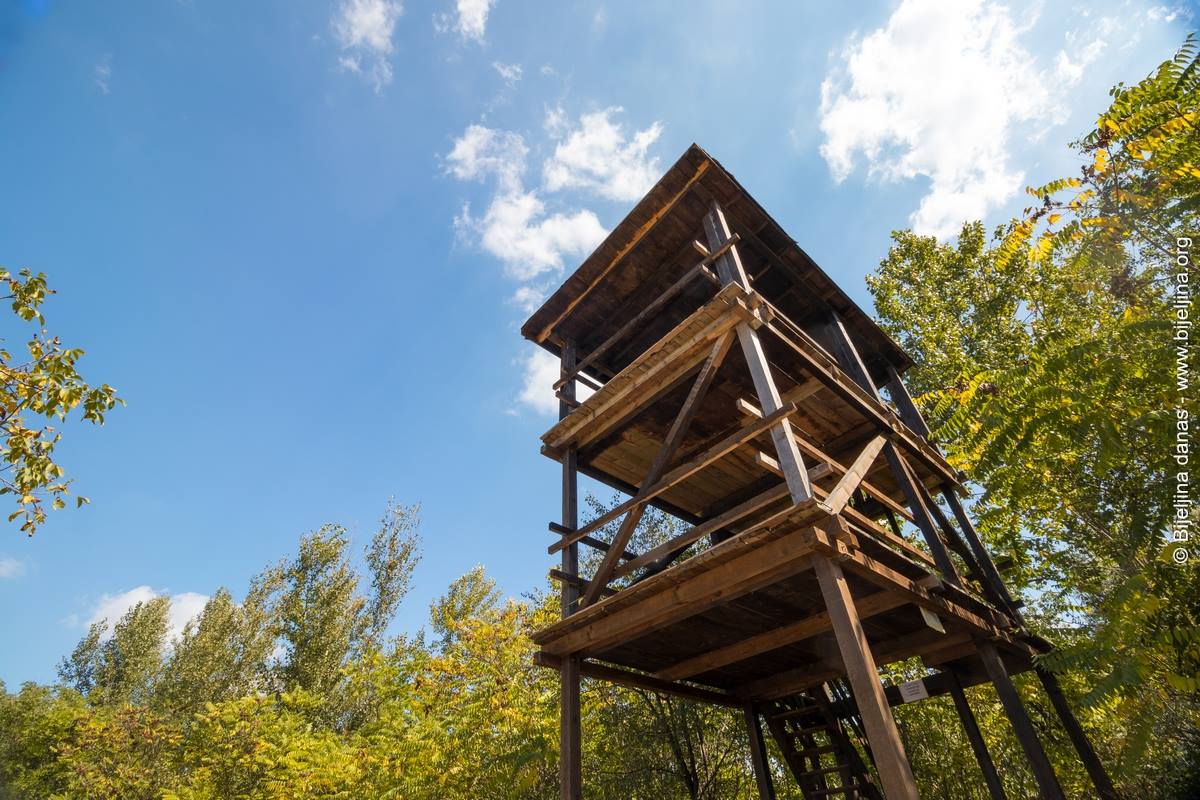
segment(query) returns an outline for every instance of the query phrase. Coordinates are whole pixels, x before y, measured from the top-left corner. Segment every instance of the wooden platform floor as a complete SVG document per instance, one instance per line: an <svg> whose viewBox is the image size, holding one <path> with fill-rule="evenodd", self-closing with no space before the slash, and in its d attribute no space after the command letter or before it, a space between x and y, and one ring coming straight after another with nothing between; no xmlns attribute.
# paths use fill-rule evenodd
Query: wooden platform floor
<svg viewBox="0 0 1200 800"><path fill-rule="evenodd" d="M918 655L931 664L971 658L976 637L995 641L1017 672L1026 668L1034 647L1014 636L1012 620L974 594L940 582L922 565L868 536L854 533L840 520L812 507L797 510L776 526L739 535L535 633L532 639L550 659L573 653L673 681L683 680L754 700L783 697L841 674L840 659L811 560L818 555L836 559L845 573L875 658L879 666Z"/></svg>

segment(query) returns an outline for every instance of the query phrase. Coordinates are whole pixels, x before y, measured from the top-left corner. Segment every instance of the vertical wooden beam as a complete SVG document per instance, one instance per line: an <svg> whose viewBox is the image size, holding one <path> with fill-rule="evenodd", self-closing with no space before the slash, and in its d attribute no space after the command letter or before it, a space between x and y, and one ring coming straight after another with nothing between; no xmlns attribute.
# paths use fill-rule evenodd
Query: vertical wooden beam
<svg viewBox="0 0 1200 800"><path fill-rule="evenodd" d="M571 655L562 659L560 673L560 800L582 800L580 679L580 656Z"/></svg>
<svg viewBox="0 0 1200 800"><path fill-rule="evenodd" d="M980 767L991 798L995 800L1008 800L982 734L958 677L952 670L947 670L948 687L958 714Z"/></svg>
<svg viewBox="0 0 1200 800"><path fill-rule="evenodd" d="M1118 800L1119 796L1107 772L1071 709L1066 697L1055 675L1039 666L1036 671L1046 692L1100 797L1104 800Z"/></svg>
<svg viewBox="0 0 1200 800"><path fill-rule="evenodd" d="M1029 763L1043 800L1066 800L1053 768L1045 752L1017 691L1010 678L998 652L992 643L987 641L977 641L977 650L987 673L996 690L1003 707Z"/></svg>
<svg viewBox="0 0 1200 800"><path fill-rule="evenodd" d="M760 800L775 800L775 794L761 726L756 706L752 703L747 703L744 707L744 715L749 737L750 753Z"/></svg>
<svg viewBox="0 0 1200 800"><path fill-rule="evenodd" d="M662 477L680 445L732 343L732 335L727 332L717 340L700 370L649 470L635 499L644 495ZM627 543L631 537L644 512L646 503L634 503L626 514L610 546L582 598L581 606L591 604L599 597L607 585Z"/></svg>
<svg viewBox="0 0 1200 800"><path fill-rule="evenodd" d="M560 800L582 800L580 685L580 660L578 656L569 656L563 659L560 671ZM577 449L573 446L567 450L562 461L562 525L571 530L578 528L578 472ZM560 376L569 376L576 366L576 349L574 341L565 341L561 347ZM561 570L569 575L578 575L578 544L572 544L562 549ZM567 617L575 610L578 597L578 588L565 580L562 585L562 617ZM568 402L560 401L559 410L560 419L568 415L574 406L570 403L575 399L575 381L569 378L562 387L560 394Z"/></svg>
<svg viewBox="0 0 1200 800"><path fill-rule="evenodd" d="M914 778L889 705L884 694L876 666L841 567L823 555L813 554L812 561L827 609L833 624L835 636L882 784L887 800L918 800Z"/></svg>
<svg viewBox="0 0 1200 800"><path fill-rule="evenodd" d="M578 525L578 455L576 447L570 446L562 458L562 495L561 526L574 531ZM579 593L578 587L568 582L562 582L561 609L564 618L574 612ZM571 544L561 551L561 570L568 575L578 575L578 544ZM575 368L576 350L574 341L563 342L560 359L560 376L570 375ZM561 394L567 401L559 401L559 419L566 417L572 410L571 401L575 400L575 380L569 380L561 387Z"/></svg>
<svg viewBox="0 0 1200 800"><path fill-rule="evenodd" d="M770 366L757 333L747 322L736 325L737 335L764 415L769 415L782 407L782 400L771 373ZM790 419L783 419L770 430L780 466L794 504L808 503L813 497L812 487L799 450L793 436ZM716 252L733 238L724 214L718 203L713 202L703 221L709 251ZM736 283L750 291L750 284L736 246L730 246L715 263L718 275L723 284Z"/></svg>

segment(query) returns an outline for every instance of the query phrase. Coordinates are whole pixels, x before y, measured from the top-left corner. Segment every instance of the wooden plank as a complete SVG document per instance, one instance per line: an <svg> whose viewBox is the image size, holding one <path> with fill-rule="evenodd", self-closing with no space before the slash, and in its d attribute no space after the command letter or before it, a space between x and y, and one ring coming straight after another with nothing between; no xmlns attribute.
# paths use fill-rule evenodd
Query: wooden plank
<svg viewBox="0 0 1200 800"><path fill-rule="evenodd" d="M937 532L930 514L925 506L918 490L916 481L905 460L894 443L888 442L884 450L895 480L904 493L917 525L933 555L939 571L946 580L956 585L961 585L961 580L945 546Z"/></svg>
<svg viewBox="0 0 1200 800"><path fill-rule="evenodd" d="M775 800L775 794L771 777L771 773L757 708L753 703L746 703L743 709L749 740L751 760L760 800Z"/></svg>
<svg viewBox="0 0 1200 800"><path fill-rule="evenodd" d="M794 575L808 568L808 556L812 551L812 540L803 529L772 541L761 543L736 557L695 574L677 585L672 585L672 573L688 563L662 573L642 583L655 583L659 590L633 605L610 610L630 589L595 605L563 622L581 621L585 612L590 611L586 624L559 634L554 626L535 633L533 640L548 652L559 654L575 652L599 653L621 642L643 635Z"/></svg>
<svg viewBox="0 0 1200 800"><path fill-rule="evenodd" d="M564 454L561 464L561 526L574 529L578 524L578 455L576 447L569 447ZM564 618L572 613L577 606L580 586L565 582L561 586L561 613ZM574 381L565 381L559 392L563 396L559 406L559 420L570 414L576 404L576 389ZM563 547L561 558L561 571L572 576L578 576L578 544ZM560 358L560 375L565 375L574 369L576 353L574 341L563 342Z"/></svg>
<svg viewBox="0 0 1200 800"><path fill-rule="evenodd" d="M650 489L662 476L681 443L732 343L732 335L727 332L718 339L696 378L643 481L644 490L634 497L635 504L631 506L613 539L611 549L605 554L581 600L581 604L585 606L594 602L606 587L619 560L619 556L632 536L643 514Z"/></svg>
<svg viewBox="0 0 1200 800"><path fill-rule="evenodd" d="M577 589L582 589L586 588L589 582L584 578L578 575L567 573L559 569L552 568L549 572L550 579L556 582L569 585ZM617 590L609 588L604 591L604 596L611 596L616 594ZM575 609L569 609L572 613Z"/></svg>
<svg viewBox="0 0 1200 800"><path fill-rule="evenodd" d="M579 672L583 676L622 685L681 697L691 700L732 708L741 708L745 701L722 692L686 684L665 682L644 674L584 659L579 662ZM557 655L537 651L534 655L534 663L539 666L561 670L563 663L567 660Z"/></svg>
<svg viewBox="0 0 1200 800"><path fill-rule="evenodd" d="M1039 666L1034 668L1049 698L1099 795L1102 800L1118 800L1119 796L1104 766L1091 744L1084 730L1077 720L1055 675Z"/></svg>
<svg viewBox="0 0 1200 800"><path fill-rule="evenodd" d="M735 328L762 410L770 416L784 405L774 381L758 333L748 324L742 321ZM812 488L801 456L793 438L790 421L784 418L771 431L781 468L793 499L797 504L807 502L812 496ZM710 250L716 251L731 239L731 232L720 207L714 200L703 222ZM749 282L741 262L737 247L733 246L715 263L719 277L727 283L739 284L749 291Z"/></svg>
<svg viewBox="0 0 1200 800"><path fill-rule="evenodd" d="M579 295L567 304L563 311L537 333L534 338L537 343L544 342L553 329L569 315L574 309L672 210L703 176L709 167L711 160L705 159L698 166L696 170L681 189L671 197L669 201L658 209L634 234L632 238L590 282Z"/></svg>
<svg viewBox="0 0 1200 800"><path fill-rule="evenodd" d="M748 303L749 294L740 286L731 285L722 288L714 297L682 321L607 382L577 409L542 435L543 442L553 451L572 443L582 449L590 442L605 435L623 420L643 409L690 372L706 357L711 341L743 320L754 317Z"/></svg>
<svg viewBox="0 0 1200 800"><path fill-rule="evenodd" d="M959 717L980 767L990 796L994 800L1008 800L984 739L957 675L952 670L944 673L948 678L948 687Z"/></svg>
<svg viewBox="0 0 1200 800"><path fill-rule="evenodd" d="M675 664L655 673L659 677L669 680L683 679L754 657L804 640L832 630L832 620L827 610L803 619L742 640L727 646ZM879 591L856 601L860 618L864 619L909 604L910 599L897 592Z"/></svg>
<svg viewBox="0 0 1200 800"><path fill-rule="evenodd" d="M597 530L625 513L636 505L644 503L668 490L688 477L713 463L737 447L763 433L796 411L795 404L789 404L761 419L753 421L709 448L687 463L670 471L652 486L633 498L622 503L581 528L574 534L550 546L547 551L552 554L575 541Z"/></svg>
<svg viewBox="0 0 1200 800"><path fill-rule="evenodd" d="M645 322L679 294L698 277L702 276L711 260L706 259L691 268L680 278L602 343L596 347L571 371L563 375L554 386L555 390L592 364L612 347Z"/></svg>
<svg viewBox="0 0 1200 800"><path fill-rule="evenodd" d="M886 566L857 548L849 548L843 543L834 543L824 531L817 530L812 533L814 548L818 551L837 558L842 565L881 588L898 590L908 595L913 603L926 608L944 617L951 616L967 624L986 635L1004 639L1011 644L1010 638L994 624L957 603L932 594L916 581Z"/></svg>
<svg viewBox="0 0 1200 800"><path fill-rule="evenodd" d="M666 542L647 551L640 556L614 570L614 576L619 577L652 564L678 550L688 546L713 532L720 530L757 511L773 503L778 502L790 496L785 483L768 490L701 524L695 526Z"/></svg>
<svg viewBox="0 0 1200 800"><path fill-rule="evenodd" d="M1064 800L1065 796L1052 766L1041 744L1034 727L994 645L988 641L978 641L977 651L985 669L996 690L1003 707L1029 763L1043 800Z"/></svg>
<svg viewBox="0 0 1200 800"><path fill-rule="evenodd" d="M581 710L580 695L580 659L572 656L563 660L560 669L560 757L559 762L560 784L560 800L582 800Z"/></svg>
<svg viewBox="0 0 1200 800"><path fill-rule="evenodd" d="M823 555L813 555L813 564L827 608L831 614L834 632L849 682L852 688L884 791L889 800L918 800L916 784L890 708L884 696L878 672L844 575L839 565Z"/></svg>
<svg viewBox="0 0 1200 800"><path fill-rule="evenodd" d="M840 513L860 484L886 442L886 438L882 436L877 436L867 444L831 491L825 502L831 514L836 514Z"/></svg>

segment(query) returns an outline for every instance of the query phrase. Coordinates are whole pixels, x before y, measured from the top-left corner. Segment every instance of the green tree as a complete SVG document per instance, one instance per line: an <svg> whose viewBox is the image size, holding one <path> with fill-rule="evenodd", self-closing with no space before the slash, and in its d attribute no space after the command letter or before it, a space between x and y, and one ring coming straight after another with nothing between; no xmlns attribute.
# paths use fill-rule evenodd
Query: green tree
<svg viewBox="0 0 1200 800"><path fill-rule="evenodd" d="M115 624L108 640L102 639L108 623L104 620L93 624L71 655L60 663L58 671L61 680L97 704L115 705L148 701L162 666L168 628L169 598L161 596L135 604Z"/></svg>
<svg viewBox="0 0 1200 800"><path fill-rule="evenodd" d="M7 285L12 312L24 323L36 323L36 330L30 335L20 356L0 345L0 436L4 440L0 452L0 493L14 496L16 508L9 516L9 522L21 519L21 530L32 536L46 518L46 504L55 510L63 507L72 481L65 477L65 469L53 459L62 434L50 423L65 421L79 407L83 421L103 425L105 414L121 401L109 385L89 386L76 369L85 351L68 347L47 332L41 307L52 292L48 287L45 275L25 269L15 275L0 267L0 284ZM76 496L77 506L88 502L84 496Z"/></svg>
<svg viewBox="0 0 1200 800"><path fill-rule="evenodd" d="M1190 399L1177 395L1170 347L1172 254L1177 237L1197 229L1198 63L1191 39L1178 54L1137 86L1114 88L1112 105L1076 147L1087 158L1078 178L1062 179L1030 191L1041 203L986 244L981 225L966 225L955 245L901 231L870 284L883 325L918 356L911 382L952 462L968 471L982 492L975 506L982 532L994 547L1018 560L1018 583L1029 588L1030 622L1063 644L1042 662L1078 686L1080 676L1091 676L1080 692L1087 712L1099 709L1123 723L1098 738L1109 763L1117 764L1129 790L1156 796L1198 722L1196 692L1200 684L1200 578L1194 565L1173 565L1165 546L1175 471L1171 455L1177 406L1196 414Z"/></svg>

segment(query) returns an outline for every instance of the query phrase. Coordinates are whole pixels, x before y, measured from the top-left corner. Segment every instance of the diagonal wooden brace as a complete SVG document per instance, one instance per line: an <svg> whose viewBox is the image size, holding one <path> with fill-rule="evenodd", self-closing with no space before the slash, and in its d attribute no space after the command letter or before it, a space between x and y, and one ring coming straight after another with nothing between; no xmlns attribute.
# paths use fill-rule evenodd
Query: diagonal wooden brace
<svg viewBox="0 0 1200 800"><path fill-rule="evenodd" d="M649 490L659 481L678 448L732 343L732 333L726 332L717 340L701 368L691 389L675 419L642 484L643 488L635 498L603 559L580 601L581 606L588 606L602 595L620 559L621 554L640 521L649 498Z"/></svg>

